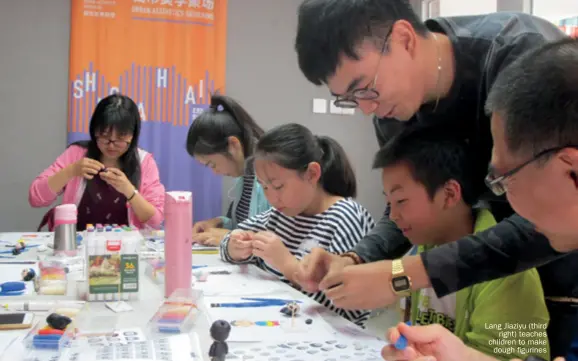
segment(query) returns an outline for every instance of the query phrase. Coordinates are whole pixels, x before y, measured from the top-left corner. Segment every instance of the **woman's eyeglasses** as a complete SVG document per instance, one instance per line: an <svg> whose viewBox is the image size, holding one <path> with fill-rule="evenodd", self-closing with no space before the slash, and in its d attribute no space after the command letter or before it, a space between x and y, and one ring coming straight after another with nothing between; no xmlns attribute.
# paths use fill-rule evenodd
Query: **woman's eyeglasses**
<svg viewBox="0 0 578 361"><path fill-rule="evenodd" d="M100 138L97 138L97 143L101 145L107 146L111 144L116 147L119 148L124 148L129 146L131 142L123 140L115 140L103 138L98 137Z"/></svg>

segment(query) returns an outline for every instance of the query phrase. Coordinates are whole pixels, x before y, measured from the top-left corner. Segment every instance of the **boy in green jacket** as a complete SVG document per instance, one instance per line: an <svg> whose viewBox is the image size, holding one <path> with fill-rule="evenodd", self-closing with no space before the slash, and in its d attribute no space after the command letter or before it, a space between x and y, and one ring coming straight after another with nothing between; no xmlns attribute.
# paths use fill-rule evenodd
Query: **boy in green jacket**
<svg viewBox="0 0 578 361"><path fill-rule="evenodd" d="M413 252L419 253L445 243L456 241L466 235L485 230L497 223L488 209L473 207L480 196L473 191L478 188L474 183L466 144L430 128L414 127L393 138L375 155L374 168L381 168L384 192L390 205L390 217L414 246ZM505 278L478 284L439 299L431 288L414 292L403 300L406 316L416 325L441 324L459 337L467 345L501 360L507 360L535 355L549 360L549 349L546 331L549 317L543 296L541 281L536 270L532 269Z"/></svg>

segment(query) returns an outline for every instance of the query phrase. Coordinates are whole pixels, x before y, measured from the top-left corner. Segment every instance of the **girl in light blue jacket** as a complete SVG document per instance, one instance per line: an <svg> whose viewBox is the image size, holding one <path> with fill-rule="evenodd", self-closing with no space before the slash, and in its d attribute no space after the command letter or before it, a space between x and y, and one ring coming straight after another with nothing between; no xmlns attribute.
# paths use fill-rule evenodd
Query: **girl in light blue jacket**
<svg viewBox="0 0 578 361"><path fill-rule="evenodd" d="M239 223L270 208L269 204L260 185L256 180L252 166L246 166L246 160L252 156L255 145L264 132L255 122L251 116L232 98L221 95L212 95L211 100L211 106L194 120L189 130L187 140L187 150L190 155L206 166L211 168L215 174L237 178L234 188L235 193L227 215L207 220L199 221L193 225L193 241L206 245L218 245L223 237Z"/></svg>

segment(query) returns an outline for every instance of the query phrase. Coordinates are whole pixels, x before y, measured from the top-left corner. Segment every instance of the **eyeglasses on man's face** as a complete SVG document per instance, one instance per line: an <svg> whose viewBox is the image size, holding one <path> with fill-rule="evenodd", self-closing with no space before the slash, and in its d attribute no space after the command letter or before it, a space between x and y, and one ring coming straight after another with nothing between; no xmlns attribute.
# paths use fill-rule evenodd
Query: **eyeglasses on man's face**
<svg viewBox="0 0 578 361"><path fill-rule="evenodd" d="M563 146L559 147L549 148L540 152L535 155L530 159L507 172L500 175L495 174L492 170L489 172L485 179L485 183L488 188L497 196L501 196L507 192L507 180L517 173L525 167L535 161L543 157L560 151L565 148L578 148L578 146L570 145L568 146Z"/></svg>
<svg viewBox="0 0 578 361"><path fill-rule="evenodd" d="M376 66L375 75L373 81L364 88L356 89L347 94L341 96L337 96L334 101L334 105L341 108L357 108L359 105L359 100L374 100L379 98L380 94L375 87L378 78L379 72L379 65L387 47L388 42L393 29L393 25L388 31L385 37L380 54L380 57Z"/></svg>

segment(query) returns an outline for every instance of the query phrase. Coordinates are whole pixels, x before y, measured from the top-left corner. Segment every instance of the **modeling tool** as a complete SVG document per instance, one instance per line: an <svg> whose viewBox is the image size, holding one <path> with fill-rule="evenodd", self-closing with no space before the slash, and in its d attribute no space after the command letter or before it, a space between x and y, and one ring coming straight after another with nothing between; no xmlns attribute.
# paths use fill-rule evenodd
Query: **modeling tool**
<svg viewBox="0 0 578 361"><path fill-rule="evenodd" d="M281 306L285 306L289 303L296 302L300 303L302 301L297 301L281 299L269 298L241 298L241 300L250 302L242 302L220 303L212 303L209 307L216 308L243 308L264 307Z"/></svg>
<svg viewBox="0 0 578 361"><path fill-rule="evenodd" d="M8 302L2 306L2 307L11 311L19 311L42 312L46 312L52 310L57 304L64 307L67 306L71 308L75 307L79 307L84 305L85 301L22 301L20 302Z"/></svg>

